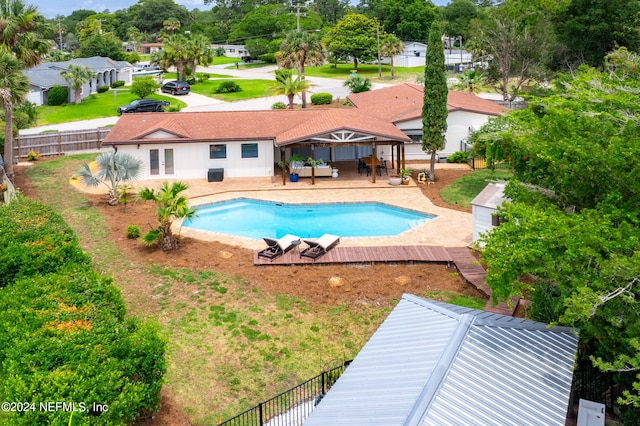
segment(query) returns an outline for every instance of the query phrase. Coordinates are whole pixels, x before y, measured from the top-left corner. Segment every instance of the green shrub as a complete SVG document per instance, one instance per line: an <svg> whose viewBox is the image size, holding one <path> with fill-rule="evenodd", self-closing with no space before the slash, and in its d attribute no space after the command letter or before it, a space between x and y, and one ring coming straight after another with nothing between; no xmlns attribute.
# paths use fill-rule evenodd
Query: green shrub
<svg viewBox="0 0 640 426"><path fill-rule="evenodd" d="M38 159L39 155L38 153L32 150L27 153L27 159L30 161L35 161Z"/></svg>
<svg viewBox="0 0 640 426"><path fill-rule="evenodd" d="M121 87L125 85L125 81L121 80L117 80L113 82L111 86L112 88L116 88Z"/></svg>
<svg viewBox="0 0 640 426"><path fill-rule="evenodd" d="M0 357L3 379L0 385L0 399L11 401L56 401L75 402L80 410L74 414L74 424L105 425L130 425L143 411L156 409L159 401L159 392L166 368L164 358L165 344L156 325L142 324L135 318L125 318L125 305L118 289L105 277L85 266L69 266L57 273L22 279L0 291ZM64 410L49 412L37 410L23 413L4 413L3 423L17 425L54 424L68 424L70 413ZM102 403L109 409L100 413L90 413L92 403ZM82 410L82 403L88 410Z"/></svg>
<svg viewBox="0 0 640 426"><path fill-rule="evenodd" d="M285 103L281 102L274 102L276 103L272 104L271 109L275 109L273 110L280 109L286 109L286 107Z"/></svg>
<svg viewBox="0 0 640 426"><path fill-rule="evenodd" d="M163 109L167 112L178 112L180 111L182 107L176 104L172 104L167 107L166 107Z"/></svg>
<svg viewBox="0 0 640 426"><path fill-rule="evenodd" d="M267 63L276 63L275 53L265 53L265 54L259 55L259 60L260 60Z"/></svg>
<svg viewBox="0 0 640 426"><path fill-rule="evenodd" d="M48 106L58 106L64 104L68 102L68 89L59 85L54 85L48 92Z"/></svg>
<svg viewBox="0 0 640 426"><path fill-rule="evenodd" d="M99 86L97 89L97 93L104 93L108 91L109 91L110 87L108 86Z"/></svg>
<svg viewBox="0 0 640 426"><path fill-rule="evenodd" d="M25 198L21 198L11 204L0 207L0 289L18 278L54 272L67 264L90 264L91 258L83 252L73 231L64 221L61 216L42 204Z"/></svg>
<svg viewBox="0 0 640 426"><path fill-rule="evenodd" d="M448 156L447 161L449 163L467 163L469 159L469 152L458 151Z"/></svg>
<svg viewBox="0 0 640 426"><path fill-rule="evenodd" d="M215 90L215 93L229 93L238 92L242 91L242 89L236 82L232 81L221 81Z"/></svg>
<svg viewBox="0 0 640 426"><path fill-rule="evenodd" d="M333 98L332 94L328 93L315 93L317 94L312 94L310 98L312 104L315 105L320 105L331 104L333 99Z"/></svg>
<svg viewBox="0 0 640 426"><path fill-rule="evenodd" d="M202 73L200 76L200 78L204 81L206 81L210 79L210 74L208 73Z"/></svg>
<svg viewBox="0 0 640 426"><path fill-rule="evenodd" d="M140 235L141 231L138 225L127 225L126 230L126 234L129 239L137 239Z"/></svg>

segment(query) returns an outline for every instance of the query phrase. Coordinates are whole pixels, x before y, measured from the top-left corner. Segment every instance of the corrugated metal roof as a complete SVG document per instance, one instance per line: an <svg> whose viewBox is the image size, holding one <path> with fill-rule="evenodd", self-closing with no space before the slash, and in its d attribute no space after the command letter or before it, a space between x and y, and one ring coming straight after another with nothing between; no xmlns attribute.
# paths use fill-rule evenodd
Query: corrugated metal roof
<svg viewBox="0 0 640 426"><path fill-rule="evenodd" d="M471 204L495 209L505 201L504 193L505 183L490 183L472 200Z"/></svg>
<svg viewBox="0 0 640 426"><path fill-rule="evenodd" d="M571 384L573 361L578 339L573 330L561 327L549 328L544 324L428 300L405 294L402 299L306 421L304 425L418 425L545 425L564 424Z"/></svg>

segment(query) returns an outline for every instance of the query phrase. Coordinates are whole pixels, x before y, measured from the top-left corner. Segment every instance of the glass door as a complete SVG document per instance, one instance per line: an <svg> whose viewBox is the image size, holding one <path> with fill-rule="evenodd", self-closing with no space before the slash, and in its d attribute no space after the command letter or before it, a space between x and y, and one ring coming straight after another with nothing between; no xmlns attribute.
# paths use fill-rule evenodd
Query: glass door
<svg viewBox="0 0 640 426"><path fill-rule="evenodd" d="M165 148L164 150L154 149L150 149L149 159L150 169L150 175L172 175L175 173L174 158L174 150L170 148Z"/></svg>

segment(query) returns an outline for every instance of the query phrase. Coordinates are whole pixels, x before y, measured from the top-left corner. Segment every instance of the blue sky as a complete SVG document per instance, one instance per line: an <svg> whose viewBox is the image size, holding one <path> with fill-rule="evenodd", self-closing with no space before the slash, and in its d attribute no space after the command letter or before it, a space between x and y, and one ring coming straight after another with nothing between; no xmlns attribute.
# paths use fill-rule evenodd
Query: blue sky
<svg viewBox="0 0 640 426"><path fill-rule="evenodd" d="M92 10L100 12L108 9L111 13L117 10L125 9L132 5L137 3L137 0L42 0L27 0L26 3L36 5L41 13L48 18L53 18L58 15L69 16L74 10L83 9ZM182 5L190 9L197 8L201 10L208 10L212 5L204 6L204 0L174 0L175 3ZM443 5L447 4L449 0L431 0L435 5ZM352 3L357 3L357 1L352 1Z"/></svg>

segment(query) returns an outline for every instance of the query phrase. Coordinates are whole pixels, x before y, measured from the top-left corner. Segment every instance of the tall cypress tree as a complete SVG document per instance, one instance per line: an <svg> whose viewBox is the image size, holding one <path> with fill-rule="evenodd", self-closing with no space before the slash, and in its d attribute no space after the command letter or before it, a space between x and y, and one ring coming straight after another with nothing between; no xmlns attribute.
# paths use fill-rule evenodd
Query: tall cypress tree
<svg viewBox="0 0 640 426"><path fill-rule="evenodd" d="M435 170L436 151L445 148L445 135L447 128L447 118L448 114L447 105L448 90L445 72L444 47L441 40L442 32L442 25L438 22L433 22L430 29L426 57L426 62L424 78L424 98L422 114L423 131L422 144L423 151L431 154L430 161L430 179L435 180Z"/></svg>

